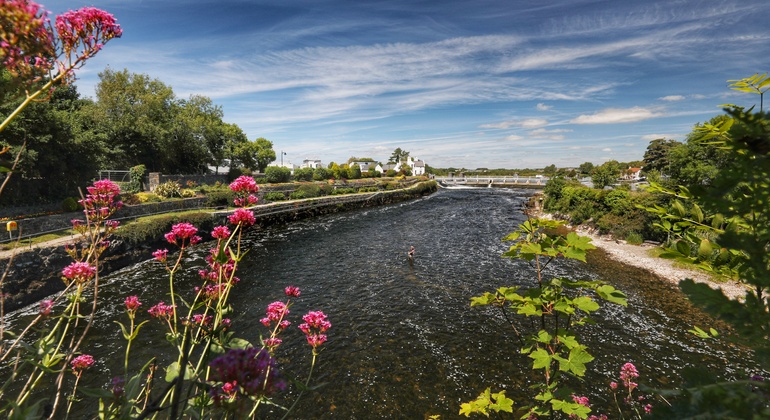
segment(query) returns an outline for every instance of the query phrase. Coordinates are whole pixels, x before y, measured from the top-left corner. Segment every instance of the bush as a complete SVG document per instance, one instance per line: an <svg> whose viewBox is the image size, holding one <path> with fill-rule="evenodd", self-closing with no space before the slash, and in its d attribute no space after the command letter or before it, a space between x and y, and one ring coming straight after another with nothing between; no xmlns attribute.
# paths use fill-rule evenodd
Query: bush
<svg viewBox="0 0 770 420"><path fill-rule="evenodd" d="M332 191L331 195L356 194L355 193L357 192L355 188L349 188L345 187L347 188L338 188Z"/></svg>
<svg viewBox="0 0 770 420"><path fill-rule="evenodd" d="M230 183L239 177L243 175L250 176L252 175L252 171L250 169L246 168L231 167L228 172L227 177L227 182Z"/></svg>
<svg viewBox="0 0 770 420"><path fill-rule="evenodd" d="M65 212L73 212L78 210L81 208L78 202L78 200L72 197L68 197L63 200L62 205L62 210Z"/></svg>
<svg viewBox="0 0 770 420"><path fill-rule="evenodd" d="M321 195L321 189L318 185L314 184L302 184L297 188L295 192L302 192L304 198L308 198L317 197Z"/></svg>
<svg viewBox="0 0 770 420"><path fill-rule="evenodd" d="M297 191L293 191L290 195L289 198L293 200L297 199L301 199L306 198L304 192L300 190L295 190Z"/></svg>
<svg viewBox="0 0 770 420"><path fill-rule="evenodd" d="M326 168L320 167L321 168L316 168L313 173L313 180L320 181L322 181L330 178L331 174L329 172Z"/></svg>
<svg viewBox="0 0 770 420"><path fill-rule="evenodd" d="M235 196L233 192L229 189L217 189L209 191L206 195L207 199L206 206L210 207L214 207L227 206L232 203Z"/></svg>
<svg viewBox="0 0 770 420"><path fill-rule="evenodd" d="M274 192L270 192L264 195L264 200L269 201L281 201L286 199L286 195L282 192L276 191Z"/></svg>
<svg viewBox="0 0 770 420"><path fill-rule="evenodd" d="M314 171L312 168L301 168L296 170L295 169L294 178L297 181L313 181Z"/></svg>
<svg viewBox="0 0 770 420"><path fill-rule="evenodd" d="M145 192L141 192L134 194L134 196L138 202L137 204L151 203L156 202L162 202L163 198L157 194Z"/></svg>
<svg viewBox="0 0 770 420"><path fill-rule="evenodd" d="M268 166L265 171L265 178L268 183L282 183L289 182L291 178L291 172L288 168L275 166Z"/></svg>
<svg viewBox="0 0 770 420"><path fill-rule="evenodd" d="M643 243L644 239L641 234L640 234L636 232L631 232L626 236L625 240L630 244L635 245L639 245Z"/></svg>
<svg viewBox="0 0 770 420"><path fill-rule="evenodd" d="M379 191L379 188L375 186L370 186L368 187L363 187L359 188L358 192L360 193L375 192Z"/></svg>
<svg viewBox="0 0 770 420"><path fill-rule="evenodd" d="M182 197L181 192L181 188L180 184L176 181L168 181L164 183L157 186L152 192L164 198L169 198Z"/></svg>
<svg viewBox="0 0 770 420"><path fill-rule="evenodd" d="M164 234L170 231L172 225L183 222L191 223L203 230L209 230L213 229L215 220L211 213L201 212L186 212L184 213L165 214L140 218L133 222L123 225L115 232L115 236L131 244L140 244L162 239Z"/></svg>
<svg viewBox="0 0 770 420"><path fill-rule="evenodd" d="M197 192L193 189L187 188L186 189L182 189L180 192L180 196L184 198L193 198L197 196Z"/></svg>
<svg viewBox="0 0 770 420"><path fill-rule="evenodd" d="M126 192L130 192L134 193L144 191L144 178L146 171L145 165L136 165L138 166L131 167L129 171L130 181L127 185Z"/></svg>
<svg viewBox="0 0 770 420"><path fill-rule="evenodd" d="M331 195L334 189L335 188L331 185L327 184L324 184L319 187L322 194L323 195Z"/></svg>

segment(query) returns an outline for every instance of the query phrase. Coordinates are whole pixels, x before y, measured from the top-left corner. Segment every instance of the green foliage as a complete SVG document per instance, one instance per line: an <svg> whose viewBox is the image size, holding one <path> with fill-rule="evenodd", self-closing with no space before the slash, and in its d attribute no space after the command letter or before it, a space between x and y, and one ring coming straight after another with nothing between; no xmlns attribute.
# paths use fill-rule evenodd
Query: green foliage
<svg viewBox="0 0 770 420"><path fill-rule="evenodd" d="M344 187L342 188L337 188L333 190L332 189L331 195L335 195L354 194L358 191L354 188L348 187Z"/></svg>
<svg viewBox="0 0 770 420"><path fill-rule="evenodd" d="M313 180L317 181L321 181L329 179L331 176L330 172L325 168L320 167L313 170Z"/></svg>
<svg viewBox="0 0 770 420"><path fill-rule="evenodd" d="M193 198L197 196L196 190L188 188L185 188L180 190L180 196L183 198Z"/></svg>
<svg viewBox="0 0 770 420"><path fill-rule="evenodd" d="M135 203L131 200L130 204L142 204L148 203L159 202L163 201L163 197L153 193L144 192L140 192L132 195L136 200Z"/></svg>
<svg viewBox="0 0 770 420"><path fill-rule="evenodd" d="M294 175L294 179L297 181L311 181L313 180L314 170L311 168L300 168L295 170Z"/></svg>
<svg viewBox="0 0 770 420"><path fill-rule="evenodd" d="M176 181L171 181L171 180L164 183L158 185L153 191L153 193L165 198L175 198L182 197L181 192L181 188L180 184Z"/></svg>
<svg viewBox="0 0 770 420"><path fill-rule="evenodd" d="M163 239L163 235L168 232L174 224L185 222L191 223L203 230L211 230L214 226L215 221L211 213L193 211L180 213L158 215L140 218L135 221L126 224L122 226L116 231L115 236L131 244L149 243L154 241Z"/></svg>
<svg viewBox="0 0 770 420"><path fill-rule="evenodd" d="M266 168L265 173L265 178L268 183L285 183L290 181L291 177L291 172L288 168L275 166L271 166Z"/></svg>
<svg viewBox="0 0 770 420"><path fill-rule="evenodd" d="M66 197L62 202L62 207L61 207L64 212L73 212L78 210L81 208L78 202L78 199L71 197Z"/></svg>
<svg viewBox="0 0 770 420"><path fill-rule="evenodd" d="M125 192L133 193L140 192L144 190L144 178L146 171L145 165L137 165L132 167L131 167L129 171L130 181L127 188L126 187Z"/></svg>
<svg viewBox="0 0 770 420"><path fill-rule="evenodd" d="M503 256L527 261L533 269L535 281L533 287L521 290L517 287L502 287L471 299L471 306L492 306L501 310L521 343L520 353L529 356L534 371L541 371L543 380L531 388L537 390L533 405L522 408L529 414L550 415L555 411L585 419L591 411L588 407L569 400L570 393L558 380L563 373L579 377L585 376L587 365L594 359L585 346L579 343L576 333L578 327L591 322L589 315L601 308L595 298L625 306L627 302L624 294L603 282L547 277L547 268L559 258L571 259L585 262L586 252L595 248L587 237L582 237L571 231L565 236L548 234L563 222L534 219L530 219L502 240L514 242ZM480 413L488 415L487 409L495 412L508 410L507 400L503 410L488 389L477 400L462 405L461 414ZM509 316L509 312L526 318L531 317L537 318L538 322L517 322ZM529 331L527 327L536 326L537 330Z"/></svg>
<svg viewBox="0 0 770 420"><path fill-rule="evenodd" d="M286 200L286 197L284 193L279 191L273 191L275 192L270 192L265 194L263 199L269 202L276 201L281 201Z"/></svg>
<svg viewBox="0 0 770 420"><path fill-rule="evenodd" d="M501 391L497 393L492 394L490 388L487 388L477 399L468 403L462 403L459 414L468 417L474 413L482 414L488 417L490 412L505 412L512 413L514 401L505 396L505 391Z"/></svg>
<svg viewBox="0 0 770 420"><path fill-rule="evenodd" d="M215 207L228 206L232 204L235 197L235 194L228 188L224 189L220 189L208 191L206 194L207 199L206 206L211 207Z"/></svg>
<svg viewBox="0 0 770 420"><path fill-rule="evenodd" d="M303 196L303 198L308 198L317 197L322 195L321 189L318 185L311 183L307 184L303 184L298 186L295 192L300 192Z"/></svg>

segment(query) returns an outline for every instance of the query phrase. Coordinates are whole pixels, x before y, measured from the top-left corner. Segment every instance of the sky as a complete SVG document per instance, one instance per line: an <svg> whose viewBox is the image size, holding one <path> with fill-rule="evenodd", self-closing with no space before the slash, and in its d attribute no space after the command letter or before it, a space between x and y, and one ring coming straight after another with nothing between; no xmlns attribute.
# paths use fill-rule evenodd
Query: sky
<svg viewBox="0 0 770 420"><path fill-rule="evenodd" d="M540 168L553 164L560 168L614 160L625 162L641 160L650 141L660 137L683 141L694 126L722 113L720 104L732 103L748 107L758 102L758 96L730 90L727 81L770 72L770 0L464 0L460 1L388 0L211 0L111 0L88 3L81 0L37 0L55 15L89 5L113 13L124 32L121 38L110 41L100 53L77 72L79 93L93 99L99 73L107 67L150 76L171 87L179 100L202 94L223 108L225 122L237 124L251 141L261 136L273 142L277 156L283 151L285 163L301 164L304 159L343 163L351 157L370 158L385 163L397 147L437 168Z"/></svg>

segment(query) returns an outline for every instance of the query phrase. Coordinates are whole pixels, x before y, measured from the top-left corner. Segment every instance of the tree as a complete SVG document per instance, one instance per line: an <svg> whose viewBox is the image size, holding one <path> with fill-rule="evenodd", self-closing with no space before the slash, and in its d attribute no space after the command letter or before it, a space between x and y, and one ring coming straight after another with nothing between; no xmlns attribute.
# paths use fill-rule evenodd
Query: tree
<svg viewBox="0 0 770 420"><path fill-rule="evenodd" d="M100 80L96 87L97 106L102 124L111 141L111 152L109 158L115 167L127 168L139 164L145 164L149 172L158 172L175 173L174 158L168 158L168 154L174 146L183 146L184 139L179 139L179 131L176 135L177 142L169 141L170 137L169 132L173 129L174 113L179 109L174 107L175 97L172 89L156 79L151 79L147 75L130 73L125 69L119 73L108 68L99 74Z"/></svg>
<svg viewBox="0 0 770 420"><path fill-rule="evenodd" d="M593 163L589 162L584 162L583 164L579 165L578 169L581 174L584 175L590 175L594 169L594 167Z"/></svg>
<svg viewBox="0 0 770 420"><path fill-rule="evenodd" d="M643 167L645 172L653 170L656 170L663 173L668 173L670 166L670 151L673 148L682 144L674 140L660 138L651 141L646 149L643 160Z"/></svg>
<svg viewBox="0 0 770 420"><path fill-rule="evenodd" d="M248 144L249 142L248 138L239 126L235 124L224 123L223 130L225 157L225 159L229 159L228 167L247 167L252 168L256 167L256 163L251 159L250 155L242 156L236 156L236 150L243 145ZM214 164L218 173L218 167L224 163L224 159L221 161L216 161Z"/></svg>
<svg viewBox="0 0 770 420"><path fill-rule="evenodd" d="M731 165L735 158L733 153L712 141L702 128L706 126L718 126L730 120L728 115L720 115L711 119L708 123L696 125L692 132L687 137L685 143L672 148L669 153L670 167L667 172L673 185L682 185L690 188L696 186L710 184L720 170Z"/></svg>
<svg viewBox="0 0 770 420"><path fill-rule="evenodd" d="M311 181L313 178L314 172L313 168L300 168L295 170L294 175L294 179L298 181Z"/></svg>
<svg viewBox="0 0 770 420"><path fill-rule="evenodd" d="M265 171L265 179L270 183L283 183L291 181L291 172L288 168L277 166L268 166Z"/></svg>
<svg viewBox="0 0 770 420"><path fill-rule="evenodd" d="M546 166L543 170L543 174L546 176L550 177L552 176L556 173L557 169L556 165L554 164L550 164L552 165Z"/></svg>
<svg viewBox="0 0 770 420"><path fill-rule="evenodd" d="M602 189L615 183L620 173L621 169L620 165L617 161L611 160L594 169L592 176L592 181L595 189Z"/></svg>
<svg viewBox="0 0 770 420"><path fill-rule="evenodd" d="M276 155L273 149L273 143L266 139L261 137L253 141L244 143L240 142L236 143L232 143L234 150L233 149L234 160L239 163L248 168L255 169L261 173L265 173L268 164L276 160Z"/></svg>
<svg viewBox="0 0 770 420"><path fill-rule="evenodd" d="M398 163L405 160L409 157L410 153L407 151L405 151L400 148L396 148L389 159L389 163Z"/></svg>

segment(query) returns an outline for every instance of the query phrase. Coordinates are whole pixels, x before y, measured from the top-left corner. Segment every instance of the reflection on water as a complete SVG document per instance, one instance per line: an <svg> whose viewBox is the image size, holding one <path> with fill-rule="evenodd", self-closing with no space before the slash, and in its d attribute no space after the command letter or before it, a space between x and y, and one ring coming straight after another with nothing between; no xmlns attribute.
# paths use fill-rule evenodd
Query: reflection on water
<svg viewBox="0 0 770 420"><path fill-rule="evenodd" d="M482 189L442 190L431 196L401 204L317 218L253 233L248 241L249 252L238 273L242 280L232 301L237 314L235 323L241 336L256 344L264 328L259 322L268 303L281 298L283 286L299 285L303 294L291 310L296 319L309 310L324 310L333 325L317 366L313 383L326 385L303 396L293 418L420 418L434 414L456 419L460 403L474 399L484 388L507 389L507 395L517 401L526 401L532 378L529 359L519 354L514 337L502 318L489 308L470 308L470 298L504 285L532 285L532 272L525 262L499 257L508 247L499 240L525 219L522 210L528 190ZM609 405L608 395L599 388L615 377L620 366L627 361L635 362L642 376L639 381L652 386L676 386L685 367L707 369L724 378L742 378L753 369L750 351L715 342L707 344L685 333L692 324L709 325L713 322L694 309L669 285L639 269L617 265L597 252L591 252L588 265L567 261L554 266L554 275L607 280L629 295L629 307L604 306L595 317L599 324L582 329L583 339L597 359L590 365L585 392L596 406ZM91 344L106 370L120 370L119 365L112 366L105 360L122 358L123 344L117 340L118 329L110 320L119 315L124 296L140 293L147 307L166 297L167 279L155 263L145 262L113 274L104 295L109 303ZM302 381L310 363L310 351L299 331L287 337L278 357L289 375ZM152 323L142 331L152 339L148 346L137 346L136 365L157 354L165 340L159 326ZM188 270L178 281L177 291L194 286L196 270ZM204 247L185 261L189 266L203 266ZM417 250L412 262L406 254L412 244ZM290 404L292 395L280 403Z"/></svg>

